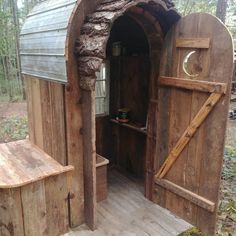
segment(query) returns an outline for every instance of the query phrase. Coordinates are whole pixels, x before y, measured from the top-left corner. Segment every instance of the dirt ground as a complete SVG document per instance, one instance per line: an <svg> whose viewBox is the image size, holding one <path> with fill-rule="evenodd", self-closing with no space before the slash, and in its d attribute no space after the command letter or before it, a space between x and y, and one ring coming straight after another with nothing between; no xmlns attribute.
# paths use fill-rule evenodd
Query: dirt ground
<svg viewBox="0 0 236 236"><path fill-rule="evenodd" d="M27 114L27 106L25 102L20 102L22 103L0 103L0 121L6 118L13 116L21 117L25 117Z"/></svg>
<svg viewBox="0 0 236 236"><path fill-rule="evenodd" d="M4 142L8 142L18 140L25 139L28 135L28 130L27 111L27 107L25 102L20 102L22 103L0 103L0 143Z"/></svg>

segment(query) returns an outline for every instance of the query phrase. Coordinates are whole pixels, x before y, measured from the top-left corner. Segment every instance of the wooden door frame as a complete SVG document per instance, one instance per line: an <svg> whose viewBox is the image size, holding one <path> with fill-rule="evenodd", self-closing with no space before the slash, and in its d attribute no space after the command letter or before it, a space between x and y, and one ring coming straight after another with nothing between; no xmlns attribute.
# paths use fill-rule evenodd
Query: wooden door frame
<svg viewBox="0 0 236 236"><path fill-rule="evenodd" d="M80 84L82 93L82 113L83 127L82 131L83 139L83 145L84 149L83 152L84 184L85 220L86 224L93 230L97 229L96 228L96 210L97 206L96 195L96 125L95 102L95 91L96 77L94 76L88 83L86 80L86 76L81 76L80 80ZM150 80L149 89L149 97L155 97L155 91L153 90L153 86L157 77L159 69L156 65L160 63L159 62L163 39L164 35L158 22L156 22L154 27L151 23L149 29L143 25L150 20L144 18L143 22L133 16L132 18L140 25L144 32L149 43L150 47L150 60L151 68L149 80ZM144 186L145 190L145 196L150 199L151 193L149 190L149 185L153 178L153 174L150 176L148 173L150 168L154 174L153 166L150 166L151 162L145 152L144 160L145 158L145 182ZM162 36L153 39L153 32L157 33ZM103 62L106 59L99 61L95 68L98 68ZM158 50L152 50L159 44ZM147 121L148 119L148 115L150 111L148 108ZM147 143L148 138L147 136L146 143ZM93 73L95 74L97 69ZM131 9L134 11L134 8Z"/></svg>
<svg viewBox="0 0 236 236"><path fill-rule="evenodd" d="M88 91L84 90L82 92L82 110L83 128L82 132L83 136L83 150L84 160L83 164L84 172L84 187L85 185L84 194L84 206L85 220L86 224L91 228L89 229L95 230L97 226L96 221L97 221L96 216L97 201L96 200L96 136L95 103L95 91L93 90Z"/></svg>
<svg viewBox="0 0 236 236"><path fill-rule="evenodd" d="M96 229L96 209L97 205L96 198L96 146L95 139L96 135L95 96L96 73L106 57L106 52L107 44L114 21L119 17L125 14L127 14L135 20L142 28L149 42L150 48L150 52L151 68L153 68L151 72L151 80L154 85L158 73L157 66L159 64L159 60L161 49L160 44L162 45L164 33L162 28L163 26L166 32L180 17L180 16L172 6L165 5L161 0L157 0L153 5L149 5L149 0L135 0L125 4L122 9L118 8L114 13L113 17L110 19L111 12L107 10L109 20L108 27L100 30L100 22L94 23L92 24L98 24L98 27L93 27L92 32L86 22L83 27L82 25L80 38L75 45L75 50L78 56L78 71L79 83L81 94L81 101L78 102L82 105L82 119L83 127L81 131L83 138L83 155L84 189L84 194L85 202L84 206L85 212L85 222L92 230ZM167 13L163 17L162 27L161 26L158 19L152 14L152 11L157 13L160 11ZM146 174L145 179L145 188L148 189L147 184L151 183L152 178ZM153 168L147 164L152 162L146 160L146 173ZM141 2L147 5L147 9L142 8L142 6L137 6ZM165 19L169 17L173 18L167 25ZM89 42L90 38L93 42L93 46L89 48ZM94 16L96 20L96 10L95 13L90 15L91 20ZM97 44L97 48L94 48L94 41L98 42ZM150 88L150 91L154 94L154 90Z"/></svg>

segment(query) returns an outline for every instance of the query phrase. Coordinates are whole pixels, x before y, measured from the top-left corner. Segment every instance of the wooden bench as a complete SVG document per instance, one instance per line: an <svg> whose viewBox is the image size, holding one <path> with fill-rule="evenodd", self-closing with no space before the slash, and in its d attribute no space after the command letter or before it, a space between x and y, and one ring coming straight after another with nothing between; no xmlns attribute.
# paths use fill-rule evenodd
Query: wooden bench
<svg viewBox="0 0 236 236"><path fill-rule="evenodd" d="M18 236L46 235L53 236L60 235L68 232L69 225L68 216L68 174L73 170L73 166L62 166L52 158L37 147L33 145L27 140L0 144L0 235L3 236L13 235Z"/></svg>

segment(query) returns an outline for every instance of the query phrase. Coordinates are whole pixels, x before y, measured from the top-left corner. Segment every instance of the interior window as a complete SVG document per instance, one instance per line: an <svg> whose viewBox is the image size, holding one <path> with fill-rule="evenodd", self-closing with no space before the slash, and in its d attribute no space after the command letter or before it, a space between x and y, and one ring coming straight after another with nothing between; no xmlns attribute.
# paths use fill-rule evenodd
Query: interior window
<svg viewBox="0 0 236 236"><path fill-rule="evenodd" d="M109 113L109 65L108 60L101 65L101 67L100 72L97 73L96 90L96 98L95 96L96 102L96 115L108 115Z"/></svg>

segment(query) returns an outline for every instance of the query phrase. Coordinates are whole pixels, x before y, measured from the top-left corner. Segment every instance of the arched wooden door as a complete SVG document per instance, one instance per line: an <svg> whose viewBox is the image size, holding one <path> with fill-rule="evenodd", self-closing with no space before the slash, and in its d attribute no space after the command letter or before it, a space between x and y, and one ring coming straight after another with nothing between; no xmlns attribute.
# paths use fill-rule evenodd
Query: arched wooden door
<svg viewBox="0 0 236 236"><path fill-rule="evenodd" d="M232 39L227 29L217 18L208 14L193 14L181 19L168 34L165 40L160 69L160 76L158 80L158 99L150 99L150 107L148 137L147 152L149 175L152 164L152 181L147 181L147 195L155 202L202 229L208 235L214 235L221 173L227 120L233 63L233 50Z"/></svg>

